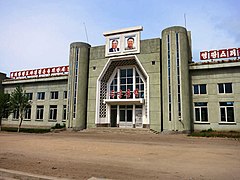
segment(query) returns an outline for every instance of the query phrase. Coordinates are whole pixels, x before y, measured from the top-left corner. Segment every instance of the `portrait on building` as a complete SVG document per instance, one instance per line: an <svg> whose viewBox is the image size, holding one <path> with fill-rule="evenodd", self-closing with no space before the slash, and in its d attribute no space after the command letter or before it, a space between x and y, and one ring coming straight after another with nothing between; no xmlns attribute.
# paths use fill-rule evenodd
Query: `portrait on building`
<svg viewBox="0 0 240 180"><path fill-rule="evenodd" d="M124 45L125 49L126 50L135 50L136 48L136 36L127 36L126 35L125 39L124 43L125 41L125 47Z"/></svg>
<svg viewBox="0 0 240 180"><path fill-rule="evenodd" d="M119 45L120 47L119 42L119 38L114 38L116 39L110 39L109 42L109 48L110 46L109 51L110 53L119 52L120 50Z"/></svg>

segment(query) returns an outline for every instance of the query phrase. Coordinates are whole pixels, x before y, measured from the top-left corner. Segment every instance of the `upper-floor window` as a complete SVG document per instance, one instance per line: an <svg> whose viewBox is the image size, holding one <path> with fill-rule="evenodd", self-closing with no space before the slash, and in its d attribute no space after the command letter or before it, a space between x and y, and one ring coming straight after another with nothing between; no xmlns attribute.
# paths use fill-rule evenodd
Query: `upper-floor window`
<svg viewBox="0 0 240 180"><path fill-rule="evenodd" d="M28 100L32 100L33 98L33 93L26 93L26 95L28 98Z"/></svg>
<svg viewBox="0 0 240 180"><path fill-rule="evenodd" d="M232 93L232 83L219 83L218 86L218 92L221 93Z"/></svg>
<svg viewBox="0 0 240 180"><path fill-rule="evenodd" d="M40 100L44 100L45 98L45 92L38 92L37 95L37 99Z"/></svg>
<svg viewBox="0 0 240 180"><path fill-rule="evenodd" d="M206 84L200 84L196 85L193 85L193 90L194 94L207 94Z"/></svg>
<svg viewBox="0 0 240 180"><path fill-rule="evenodd" d="M51 94L51 99L58 99L58 91L53 91L49 94Z"/></svg>
<svg viewBox="0 0 240 180"><path fill-rule="evenodd" d="M140 98L144 98L145 83L144 82L142 77L138 72L136 69L137 68L130 68L118 69L114 77L110 83L110 89L109 95L111 99L127 99Z"/></svg>
<svg viewBox="0 0 240 180"><path fill-rule="evenodd" d="M220 105L220 110L221 122L235 122L234 117L234 102L221 102L219 103Z"/></svg>

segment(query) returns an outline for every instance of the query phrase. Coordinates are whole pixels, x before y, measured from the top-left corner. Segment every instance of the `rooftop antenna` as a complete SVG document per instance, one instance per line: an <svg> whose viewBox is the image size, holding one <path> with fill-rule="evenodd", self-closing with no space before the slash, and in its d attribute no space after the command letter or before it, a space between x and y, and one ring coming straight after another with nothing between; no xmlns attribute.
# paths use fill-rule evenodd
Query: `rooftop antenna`
<svg viewBox="0 0 240 180"><path fill-rule="evenodd" d="M84 21L83 25L84 24L85 31L87 42L88 44L88 38L87 29Z"/></svg>
<svg viewBox="0 0 240 180"><path fill-rule="evenodd" d="M186 22L187 24L186 19L186 14L184 12L184 17L185 29L186 27Z"/></svg>

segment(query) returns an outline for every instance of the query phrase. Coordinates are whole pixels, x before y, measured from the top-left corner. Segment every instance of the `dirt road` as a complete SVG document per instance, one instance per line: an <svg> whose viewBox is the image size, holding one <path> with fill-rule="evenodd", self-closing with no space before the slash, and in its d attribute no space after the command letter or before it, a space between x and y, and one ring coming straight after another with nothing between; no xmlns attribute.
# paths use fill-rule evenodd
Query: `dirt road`
<svg viewBox="0 0 240 180"><path fill-rule="evenodd" d="M14 170L41 175L52 176L59 178L80 179L88 179L92 177L112 179L225 179L240 179L240 140L217 138L196 138L185 135L157 135L145 130L140 132L134 131L101 131L66 132L41 134L10 133L0 132L0 168Z"/></svg>

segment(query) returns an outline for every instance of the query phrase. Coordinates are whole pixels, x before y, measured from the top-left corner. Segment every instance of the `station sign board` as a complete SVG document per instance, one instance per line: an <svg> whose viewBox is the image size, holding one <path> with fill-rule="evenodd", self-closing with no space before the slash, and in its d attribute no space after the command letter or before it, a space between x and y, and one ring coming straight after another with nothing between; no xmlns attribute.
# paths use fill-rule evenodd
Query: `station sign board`
<svg viewBox="0 0 240 180"><path fill-rule="evenodd" d="M26 70L10 72L10 78L24 78L36 76L45 76L57 74L64 74L69 72L69 66L57 66L59 67L43 68L38 69Z"/></svg>
<svg viewBox="0 0 240 180"><path fill-rule="evenodd" d="M201 51L200 54L200 60L218 59L223 58L231 58L240 56L240 48L230 48L228 49L213 50L207 51Z"/></svg>

